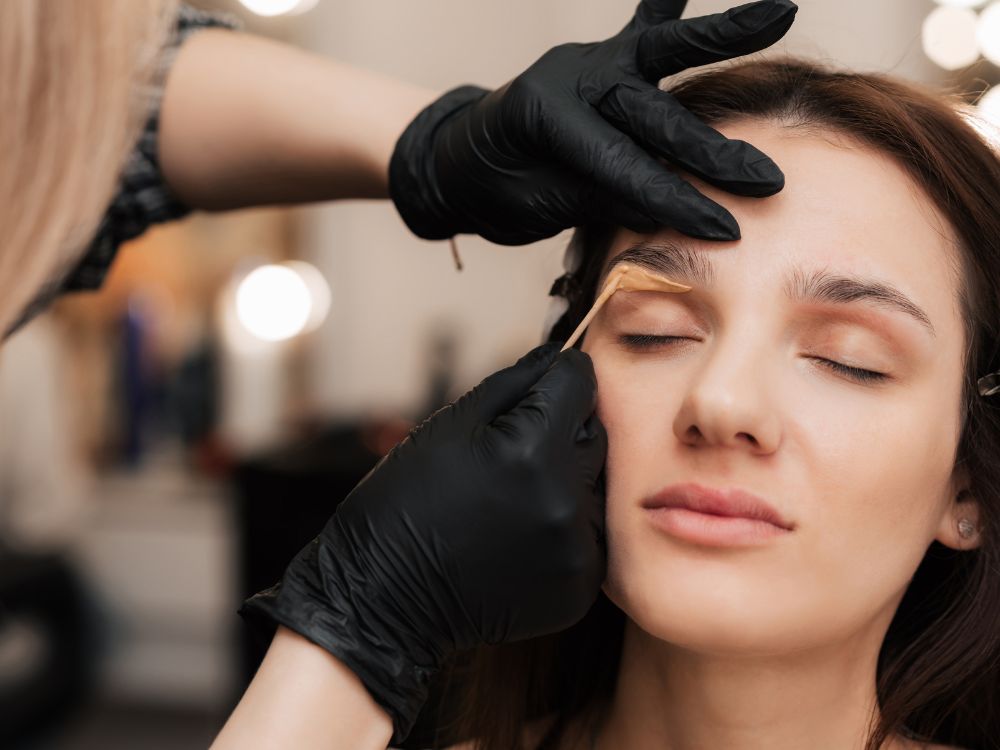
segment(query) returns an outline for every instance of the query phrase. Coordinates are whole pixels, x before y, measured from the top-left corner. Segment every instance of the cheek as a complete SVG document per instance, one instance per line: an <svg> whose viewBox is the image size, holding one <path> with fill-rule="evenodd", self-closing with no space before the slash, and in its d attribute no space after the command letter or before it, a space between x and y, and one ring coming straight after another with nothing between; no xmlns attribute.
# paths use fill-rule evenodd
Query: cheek
<svg viewBox="0 0 1000 750"><path fill-rule="evenodd" d="M792 453L791 461L803 467L803 480L825 500L817 504L818 522L844 531L835 539L868 539L886 534L900 542L918 546L929 544L948 499L959 429L958 404L961 384L953 383L918 396L911 394L869 400L865 405L842 401L825 403L817 400L786 422L786 441Z"/></svg>
<svg viewBox="0 0 1000 750"><path fill-rule="evenodd" d="M656 378L623 362L605 342L594 340L590 352L598 378L598 412L608 432L607 489L608 574L604 592L641 627L661 639L698 648L718 648L747 651L803 648L847 636L874 619L890 615L935 533L946 505L958 425L954 403L947 398L912 399L815 398L814 385L796 387L794 382L770 384L779 395L771 400L782 421L782 444L767 463L741 463L748 473L737 478L780 496L801 524L788 544L747 554L726 555L679 546L651 531L637 505L645 495L666 482L694 477L698 456L681 450L672 426L684 392L665 369Z"/></svg>
<svg viewBox="0 0 1000 750"><path fill-rule="evenodd" d="M841 594L856 595L859 604L875 605L879 597L890 597L893 591L904 588L937 532L949 504L958 426L955 408L947 398L933 398L930 393L926 399L908 399L857 415L846 410L838 414L815 407L811 413L821 418L822 431L797 421L789 430L790 445L796 446L792 461L803 467L803 483L816 500L810 512L810 534L816 539L810 564L818 579L841 580Z"/></svg>
<svg viewBox="0 0 1000 750"><path fill-rule="evenodd" d="M636 376L635 370L598 344L590 353L594 363L598 384L597 412L607 431L608 449L606 468L607 492L609 515L625 497L638 500L637 493L649 488L641 487L642 480L649 479L650 468L659 458L661 464L672 437L672 416L677 407L671 394L676 391L667 380Z"/></svg>
<svg viewBox="0 0 1000 750"><path fill-rule="evenodd" d="M645 601L648 588L661 589L650 576L650 540L642 528L642 513L636 506L646 494L659 488L664 479L664 470L669 465L673 439L672 416L678 407L672 394L677 392L666 378L638 377L633 368L622 362L602 342L583 347L592 356L598 383L597 412L608 433L608 450L605 468L606 486L606 532L608 536L608 570L604 591L620 608L631 613L656 607L655 600L643 605L637 602Z"/></svg>

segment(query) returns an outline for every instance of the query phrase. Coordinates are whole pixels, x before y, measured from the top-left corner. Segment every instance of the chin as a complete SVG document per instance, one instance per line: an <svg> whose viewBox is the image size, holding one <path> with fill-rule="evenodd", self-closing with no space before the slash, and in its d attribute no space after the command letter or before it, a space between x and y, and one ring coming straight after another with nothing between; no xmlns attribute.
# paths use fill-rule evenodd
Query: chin
<svg viewBox="0 0 1000 750"><path fill-rule="evenodd" d="M675 606L658 605L648 602L634 603L609 587L605 587L607 595L639 629L652 638L692 652L715 655L748 656L773 654L792 645L773 630L768 622L762 622L750 613L742 612L735 616L730 613L713 609L709 602L675 602Z"/></svg>
<svg viewBox="0 0 1000 750"><path fill-rule="evenodd" d="M687 650L705 654L748 657L788 653L819 646L851 631L850 624L827 616L828 608L800 591L797 597L778 581L755 575L753 571L733 567L734 562L689 566L663 566L653 574L651 565L619 566L610 558L604 592L640 629L653 638Z"/></svg>

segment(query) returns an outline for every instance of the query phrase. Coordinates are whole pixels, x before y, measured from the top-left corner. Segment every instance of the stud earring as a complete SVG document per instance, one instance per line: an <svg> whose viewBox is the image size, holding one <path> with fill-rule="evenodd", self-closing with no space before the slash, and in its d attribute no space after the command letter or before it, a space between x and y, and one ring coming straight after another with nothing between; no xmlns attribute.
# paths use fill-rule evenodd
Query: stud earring
<svg viewBox="0 0 1000 750"><path fill-rule="evenodd" d="M958 521L958 531L960 536L964 539L969 539L973 537L976 531L976 525L970 520L966 518L963 518Z"/></svg>

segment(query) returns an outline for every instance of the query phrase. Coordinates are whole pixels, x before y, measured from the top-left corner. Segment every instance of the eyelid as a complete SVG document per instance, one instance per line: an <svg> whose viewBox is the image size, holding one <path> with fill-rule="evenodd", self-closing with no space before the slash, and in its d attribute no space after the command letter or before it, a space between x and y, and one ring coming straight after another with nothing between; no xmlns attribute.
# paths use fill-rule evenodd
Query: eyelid
<svg viewBox="0 0 1000 750"><path fill-rule="evenodd" d="M893 378L887 373L845 363L824 357L810 356L809 359L819 362L824 367L839 376L857 384L870 386L879 385ZM649 349L659 344L675 344L680 342L694 340L690 337L664 334L626 333L619 336L619 340L622 344L640 349Z"/></svg>
<svg viewBox="0 0 1000 750"><path fill-rule="evenodd" d="M890 316L870 316L861 311L838 308L831 314L829 307L795 303L788 319L791 333L809 354L857 371L865 371L893 377L890 373L906 363L915 354L909 342L913 332L901 328ZM673 294L653 292L619 292L612 296L606 309L611 311L609 330L626 334L619 337L619 343L637 350L657 346L665 347L682 339L698 339L709 334L719 324L711 300L699 295L699 288L684 294ZM849 342L851 346L847 350L868 353L860 358L866 366L847 363L858 358L840 356ZM633 337L638 330L643 332L643 340ZM662 334L644 333L659 330ZM832 357L820 356L829 353Z"/></svg>
<svg viewBox="0 0 1000 750"><path fill-rule="evenodd" d="M892 316L871 316L855 310L839 309L833 312L827 311L808 311L803 323L823 331L841 329L849 331L859 331L876 338L884 350L900 357L907 357L924 350L930 340L925 337L918 337L913 326L906 325Z"/></svg>
<svg viewBox="0 0 1000 750"><path fill-rule="evenodd" d="M828 329L844 326L864 331L877 338L890 350L901 356L909 355L924 342L915 340L915 333L911 326L905 324L893 315L881 315L879 310L863 305L837 305L832 307L827 304L803 302L794 304L798 309L790 315L796 320L795 325ZM682 294L674 294L655 292L618 292L612 296L605 307L612 320L631 314L640 314L647 305L651 308L648 312L650 316L657 316L655 308L667 304L691 314L699 328L716 324L719 319L716 309L699 293L703 290L696 286L689 292Z"/></svg>
<svg viewBox="0 0 1000 750"><path fill-rule="evenodd" d="M611 296L601 313L622 328L630 327L641 328L657 328L668 324L672 326L683 323L685 327L693 326L704 331L707 311L693 304L692 292L681 294L651 291L620 291Z"/></svg>

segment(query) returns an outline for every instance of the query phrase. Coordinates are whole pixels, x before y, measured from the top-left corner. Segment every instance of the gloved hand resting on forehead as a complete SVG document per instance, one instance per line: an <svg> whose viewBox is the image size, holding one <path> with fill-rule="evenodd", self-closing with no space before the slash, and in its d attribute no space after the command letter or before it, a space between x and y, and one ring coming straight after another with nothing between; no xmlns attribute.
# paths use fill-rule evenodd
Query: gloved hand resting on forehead
<svg viewBox="0 0 1000 750"><path fill-rule="evenodd" d="M449 92L426 108L409 126L398 141L390 166L390 191L397 208L412 231L426 239L444 239L459 233L477 233L496 243L515 245L535 241L600 217L643 233L663 224L702 239L738 239L740 229L730 213L661 164L661 158L729 192L756 197L771 195L783 188L783 174L767 156L746 142L727 139L695 117L656 85L661 78L698 66L762 50L781 38L792 23L797 7L791 0L760 0L717 14L679 21L686 4L683 0L642 0L633 18L619 34L599 43L561 45L549 51L518 77L493 92L469 85Z"/></svg>

